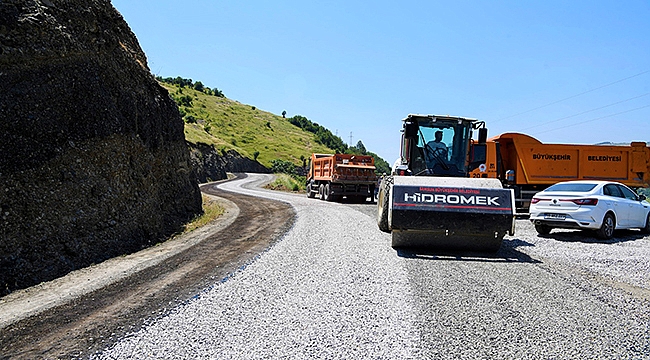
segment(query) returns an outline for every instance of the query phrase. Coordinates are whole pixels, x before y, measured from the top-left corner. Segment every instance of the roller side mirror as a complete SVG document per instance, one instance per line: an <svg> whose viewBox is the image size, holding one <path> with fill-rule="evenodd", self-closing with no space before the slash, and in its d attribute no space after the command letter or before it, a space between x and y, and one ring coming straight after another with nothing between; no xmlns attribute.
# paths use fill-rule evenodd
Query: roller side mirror
<svg viewBox="0 0 650 360"><path fill-rule="evenodd" d="M405 124L405 130L404 132L405 138L416 138L418 137L419 127L418 123L416 122L407 121Z"/></svg>
<svg viewBox="0 0 650 360"><path fill-rule="evenodd" d="M485 144L487 140L488 130L487 128L479 128L478 131L478 143L481 144Z"/></svg>

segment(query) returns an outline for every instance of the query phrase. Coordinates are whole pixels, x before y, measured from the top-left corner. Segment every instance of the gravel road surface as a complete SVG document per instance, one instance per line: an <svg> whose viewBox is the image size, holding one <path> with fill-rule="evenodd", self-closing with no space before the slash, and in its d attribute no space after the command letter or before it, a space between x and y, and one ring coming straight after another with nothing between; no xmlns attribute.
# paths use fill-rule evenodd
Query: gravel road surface
<svg viewBox="0 0 650 360"><path fill-rule="evenodd" d="M375 222L375 205L329 203L304 196L265 191L255 187L269 180L268 175L251 174L248 178L218 185L221 189L290 203L296 211L295 223L282 239L246 266L205 290L192 300L174 308L168 315L151 319L146 325L97 355L101 359L161 358L170 359L206 358L247 359L271 358L470 359L509 358L532 359L650 359L650 238L634 231L620 232L610 242L597 241L589 234L576 231L559 231L540 238L527 220L518 220L516 235L505 239L502 249L494 256L397 252L390 247L390 235L379 232Z"/></svg>

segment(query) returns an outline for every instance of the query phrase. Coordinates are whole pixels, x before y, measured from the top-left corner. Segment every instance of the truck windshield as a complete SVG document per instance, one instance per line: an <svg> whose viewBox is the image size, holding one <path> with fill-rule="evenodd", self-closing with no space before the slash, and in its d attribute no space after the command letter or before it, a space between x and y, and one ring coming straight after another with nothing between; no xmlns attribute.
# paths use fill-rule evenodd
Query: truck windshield
<svg viewBox="0 0 650 360"><path fill-rule="evenodd" d="M420 158L421 161L413 163L414 168L411 170L416 173L425 171L434 175L447 176L464 176L466 172L466 161L470 131L468 123L458 123L458 121L420 121L419 135L417 147L418 151L415 158Z"/></svg>

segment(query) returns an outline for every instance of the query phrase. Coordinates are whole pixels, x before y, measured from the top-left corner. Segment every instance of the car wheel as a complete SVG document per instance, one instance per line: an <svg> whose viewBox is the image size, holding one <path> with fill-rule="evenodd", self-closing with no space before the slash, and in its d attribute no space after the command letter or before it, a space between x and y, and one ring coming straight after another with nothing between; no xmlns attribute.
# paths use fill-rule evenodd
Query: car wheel
<svg viewBox="0 0 650 360"><path fill-rule="evenodd" d="M602 239L611 239L613 236L616 222L614 217L611 213L607 213L604 218L601 227L596 232L597 236Z"/></svg>
<svg viewBox="0 0 650 360"><path fill-rule="evenodd" d="M535 228L539 235L547 235L551 232L552 228L550 226L541 224L537 224L539 225L535 225Z"/></svg>
<svg viewBox="0 0 650 360"><path fill-rule="evenodd" d="M641 232L645 234L650 234L650 212L647 216L646 220L645 227L641 229Z"/></svg>

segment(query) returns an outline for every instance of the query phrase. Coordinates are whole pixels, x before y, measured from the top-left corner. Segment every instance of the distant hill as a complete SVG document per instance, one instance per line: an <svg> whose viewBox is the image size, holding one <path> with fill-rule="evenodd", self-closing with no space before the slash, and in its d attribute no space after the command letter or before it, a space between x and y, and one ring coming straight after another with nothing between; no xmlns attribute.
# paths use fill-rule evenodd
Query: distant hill
<svg viewBox="0 0 650 360"><path fill-rule="evenodd" d="M221 90L209 88L200 81L195 82L190 79L157 77L158 81L167 89L178 105L185 124L185 137L190 143L214 146L216 150L224 154L230 150L234 150L245 157L259 162L270 169L274 160L288 161L298 166L302 166L312 153L333 153L337 152L366 153L375 157L379 172L389 172L389 164L375 154L368 151L360 144L355 147L348 147L339 137L334 135L327 129L299 115L288 118L258 109L253 105L248 105L226 98Z"/></svg>
<svg viewBox="0 0 650 360"><path fill-rule="evenodd" d="M312 134L296 127L280 116L258 109L254 106L243 104L225 97L220 97L190 88L166 83L162 83L178 104L185 123L185 132L186 140L195 144L200 143L213 146L223 153L229 150L234 150L245 157L256 160L266 167L271 167L271 160L278 159L289 161L299 165L301 161L300 156L307 158L314 152L332 152L333 150L316 142Z"/></svg>

